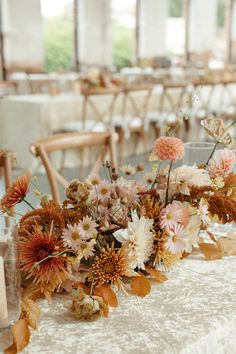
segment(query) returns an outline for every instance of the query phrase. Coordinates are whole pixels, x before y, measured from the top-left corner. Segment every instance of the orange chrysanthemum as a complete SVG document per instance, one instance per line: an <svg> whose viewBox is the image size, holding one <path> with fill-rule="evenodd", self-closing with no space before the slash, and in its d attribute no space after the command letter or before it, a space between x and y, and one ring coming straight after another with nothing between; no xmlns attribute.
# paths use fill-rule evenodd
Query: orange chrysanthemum
<svg viewBox="0 0 236 354"><path fill-rule="evenodd" d="M36 227L32 234L30 238L26 237L21 237L19 243L19 247L20 265L21 269L25 274L27 278L32 278L35 284L45 284L50 283L51 279L53 279L54 283L60 284L65 280L69 278L66 268L66 258L62 256L63 249L64 251L63 241L61 240L51 232L48 233L41 231L39 227Z"/></svg>
<svg viewBox="0 0 236 354"><path fill-rule="evenodd" d="M92 272L95 280L99 285L110 283L114 284L118 286L120 285L122 276L124 276L126 271L127 263L126 254L122 250L116 251L111 248L109 248L95 258L95 261L92 266Z"/></svg>
<svg viewBox="0 0 236 354"><path fill-rule="evenodd" d="M8 210L12 208L17 204L21 202L25 197L29 190L30 176L28 173L24 175L17 178L13 184L8 189L6 194L2 199L0 203L0 208L3 210Z"/></svg>

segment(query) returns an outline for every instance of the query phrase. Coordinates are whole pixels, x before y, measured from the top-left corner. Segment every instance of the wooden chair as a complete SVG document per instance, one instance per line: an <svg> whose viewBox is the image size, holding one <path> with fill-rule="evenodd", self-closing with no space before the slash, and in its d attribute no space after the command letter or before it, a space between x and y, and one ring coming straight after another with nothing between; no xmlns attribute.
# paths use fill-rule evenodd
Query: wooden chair
<svg viewBox="0 0 236 354"><path fill-rule="evenodd" d="M61 132L70 132L93 131L105 131L110 127L115 105L118 95L121 91L121 89L117 87L113 88L93 88L86 90L81 89L81 93L83 97L82 114L82 121L70 122L66 123L61 129ZM104 98L105 98L107 102L101 111L98 107L99 101Z"/></svg>
<svg viewBox="0 0 236 354"><path fill-rule="evenodd" d="M144 144L144 149L147 153L148 149L147 143L148 133L148 124L147 115L149 107L150 100L154 86L153 84L137 84L130 84L126 85L123 89L123 100L121 110L121 115L113 116L112 120L112 124L119 136L119 141L120 149L119 154L120 162L123 163L124 161L124 154L126 138L128 138L132 135L135 135L136 137L134 152L137 150L137 146L141 138Z"/></svg>
<svg viewBox="0 0 236 354"><path fill-rule="evenodd" d="M0 99L2 96L2 98L8 95L14 94L13 95L17 93L18 85L19 84L15 81L11 81L13 80L9 81L0 81Z"/></svg>
<svg viewBox="0 0 236 354"><path fill-rule="evenodd" d="M101 166L107 152L110 152L111 167L117 168L117 161L114 135L110 132L87 132L77 133L66 133L54 135L44 139L37 141L30 145L30 150L33 155L40 158L45 168L51 189L53 199L58 202L60 201L58 186L58 182L65 189L68 185L68 181L54 168L49 156L50 153L57 151L64 151L68 149L83 149L89 147L100 147L100 152L91 170L90 174L96 174Z"/></svg>
<svg viewBox="0 0 236 354"><path fill-rule="evenodd" d="M190 94L188 91L188 87L187 82L183 81L179 82L172 82L168 80L164 80L162 84L162 91L160 97L159 103L156 110L148 113L148 116L150 124L155 131L157 138L160 134L161 126L164 125L176 128L176 133L178 136L180 128L177 123L177 119L182 117L185 118L188 112L190 104ZM187 135L190 129L190 124L189 120L184 119L185 128L185 133L184 139L187 140Z"/></svg>
<svg viewBox="0 0 236 354"><path fill-rule="evenodd" d="M15 156L12 151L6 150L0 150L0 177L3 175L5 183L5 187L6 191L11 185L12 181L12 163L13 159ZM10 221L7 217L5 220L6 226L9 226Z"/></svg>

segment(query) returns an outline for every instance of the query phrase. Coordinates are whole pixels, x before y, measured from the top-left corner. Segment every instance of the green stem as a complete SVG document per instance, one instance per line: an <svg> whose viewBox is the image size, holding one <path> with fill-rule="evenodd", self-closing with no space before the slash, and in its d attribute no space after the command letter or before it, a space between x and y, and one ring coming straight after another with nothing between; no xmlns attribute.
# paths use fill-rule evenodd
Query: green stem
<svg viewBox="0 0 236 354"><path fill-rule="evenodd" d="M29 202L25 199L23 197L22 201L24 201L32 210L36 210L35 209L30 202Z"/></svg>
<svg viewBox="0 0 236 354"><path fill-rule="evenodd" d="M169 188L170 180L170 174L172 166L173 161L171 161L169 167L168 173L167 186L166 193L165 206L167 205L168 201Z"/></svg>
<svg viewBox="0 0 236 354"><path fill-rule="evenodd" d="M206 163L206 165L208 165L210 160L212 157L216 149L218 144L219 144L218 140L215 144L213 149Z"/></svg>

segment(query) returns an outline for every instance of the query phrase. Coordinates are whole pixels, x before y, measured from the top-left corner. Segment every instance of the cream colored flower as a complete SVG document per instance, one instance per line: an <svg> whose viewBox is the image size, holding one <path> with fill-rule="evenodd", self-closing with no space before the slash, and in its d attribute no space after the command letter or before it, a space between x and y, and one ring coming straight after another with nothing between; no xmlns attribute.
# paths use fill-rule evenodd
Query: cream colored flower
<svg viewBox="0 0 236 354"><path fill-rule="evenodd" d="M199 215L192 215L189 220L189 222L186 229L186 237L185 242L186 240L186 246L185 251L189 253L193 252L192 251L192 247L197 244L197 243L199 240L199 234L202 221Z"/></svg>
<svg viewBox="0 0 236 354"><path fill-rule="evenodd" d="M136 170L133 166L129 165L125 165L121 167L120 166L120 170L128 176L134 175L136 172Z"/></svg>
<svg viewBox="0 0 236 354"><path fill-rule="evenodd" d="M153 248L153 244L155 236L152 231L153 223L153 219L147 219L143 217L139 218L136 212L132 212L132 222L128 222L128 228L124 229L120 229L113 234L116 239L126 247L128 252L128 256L130 260L130 267L134 269L137 267L144 270L144 264L149 258L152 252Z"/></svg>

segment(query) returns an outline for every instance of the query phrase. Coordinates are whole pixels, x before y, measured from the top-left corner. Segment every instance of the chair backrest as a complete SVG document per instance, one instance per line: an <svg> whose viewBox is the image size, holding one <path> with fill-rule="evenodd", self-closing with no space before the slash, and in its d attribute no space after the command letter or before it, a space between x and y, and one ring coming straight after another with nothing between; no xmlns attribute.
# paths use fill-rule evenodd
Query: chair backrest
<svg viewBox="0 0 236 354"><path fill-rule="evenodd" d="M49 154L56 151L61 151L63 152L68 149L75 149L82 150L88 147L100 147L100 151L96 160L91 170L90 174L97 174L108 151L110 155L111 166L117 169L117 160L114 134L110 132L82 132L80 133L70 133L56 134L47 138L36 141L30 145L30 150L33 155L40 158L45 168L51 189L53 199L58 202L60 202L59 190L58 189L58 183L67 189L68 182L54 167L50 159Z"/></svg>
<svg viewBox="0 0 236 354"><path fill-rule="evenodd" d="M86 122L88 118L88 109L90 109L92 114L95 118L96 123L101 122L107 122L111 125L112 118L116 101L118 96L121 90L118 86L113 88L94 88L86 90L80 90L83 97L82 116L83 130L86 126ZM98 107L104 105L99 104L104 96L107 102L102 110ZM106 99L110 96L110 100ZM99 100L98 98L99 95Z"/></svg>
<svg viewBox="0 0 236 354"><path fill-rule="evenodd" d="M154 88L154 84L150 83L146 84L141 84L137 83L139 84L131 84L124 87L123 92L123 93L122 116L130 115L141 118L144 124L149 108L150 100Z"/></svg>

